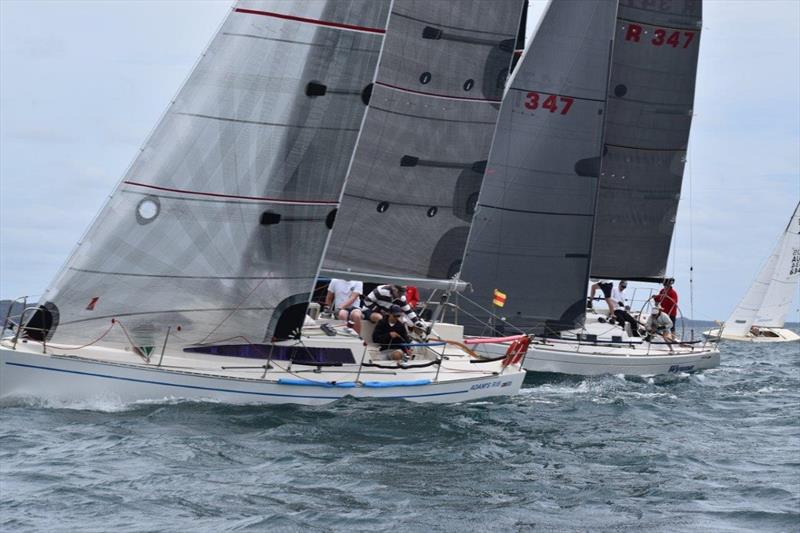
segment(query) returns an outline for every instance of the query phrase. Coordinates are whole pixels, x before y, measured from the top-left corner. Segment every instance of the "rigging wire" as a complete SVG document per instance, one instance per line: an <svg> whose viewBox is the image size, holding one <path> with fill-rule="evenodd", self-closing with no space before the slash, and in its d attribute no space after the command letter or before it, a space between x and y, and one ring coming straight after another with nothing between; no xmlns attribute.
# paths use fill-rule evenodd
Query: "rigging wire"
<svg viewBox="0 0 800 533"><path fill-rule="evenodd" d="M687 156L689 184L689 278L690 300L690 319L694 320L695 316L694 309L694 292L693 277L694 273L693 250L693 182L692 159ZM690 331L693 340L694 330L692 327ZM691 148L691 140L688 147Z"/></svg>

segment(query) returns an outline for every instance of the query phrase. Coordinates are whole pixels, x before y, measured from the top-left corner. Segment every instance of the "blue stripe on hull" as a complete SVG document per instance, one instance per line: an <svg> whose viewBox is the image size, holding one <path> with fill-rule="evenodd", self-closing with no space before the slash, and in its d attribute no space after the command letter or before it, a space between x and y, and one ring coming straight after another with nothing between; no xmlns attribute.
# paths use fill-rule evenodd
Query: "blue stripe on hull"
<svg viewBox="0 0 800 533"><path fill-rule="evenodd" d="M190 389L262 396L319 399L341 399L341 396L315 396L260 392L254 391L247 391L190 385L123 377L82 371L62 369L36 365L21 363L10 362L6 361L5 365L72 374L108 379L166 386ZM461 391L443 392L413 395L395 396L382 396L381 399L395 399L425 397L439 396L465 393L469 390L459 390Z"/></svg>

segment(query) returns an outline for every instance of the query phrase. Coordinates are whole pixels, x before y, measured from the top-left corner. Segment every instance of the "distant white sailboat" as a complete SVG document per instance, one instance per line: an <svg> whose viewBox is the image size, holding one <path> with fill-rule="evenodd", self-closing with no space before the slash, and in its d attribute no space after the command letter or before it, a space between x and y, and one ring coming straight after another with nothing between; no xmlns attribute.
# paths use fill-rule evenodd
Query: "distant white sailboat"
<svg viewBox="0 0 800 533"><path fill-rule="evenodd" d="M760 342L786 342L800 340L800 335L784 327L785 319L797 290L800 279L800 204L799 202L777 245L744 297L721 328L709 330L703 333L708 337L739 341Z"/></svg>

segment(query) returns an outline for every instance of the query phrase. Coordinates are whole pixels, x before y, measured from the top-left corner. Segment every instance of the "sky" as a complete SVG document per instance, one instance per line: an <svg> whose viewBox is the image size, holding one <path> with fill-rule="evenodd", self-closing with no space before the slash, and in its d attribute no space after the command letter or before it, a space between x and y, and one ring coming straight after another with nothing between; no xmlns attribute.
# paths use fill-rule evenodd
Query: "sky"
<svg viewBox="0 0 800 533"><path fill-rule="evenodd" d="M123 174L229 10L229 1L0 1L0 299L41 295ZM705 0L693 123L683 191L668 270L676 278L685 311L700 319L725 319L743 295L777 241L800 197L800 0ZM529 33L546 5L542 0L531 0ZM797 294L789 320L800 320ZM694 268L694 284L688 285L690 263Z"/></svg>

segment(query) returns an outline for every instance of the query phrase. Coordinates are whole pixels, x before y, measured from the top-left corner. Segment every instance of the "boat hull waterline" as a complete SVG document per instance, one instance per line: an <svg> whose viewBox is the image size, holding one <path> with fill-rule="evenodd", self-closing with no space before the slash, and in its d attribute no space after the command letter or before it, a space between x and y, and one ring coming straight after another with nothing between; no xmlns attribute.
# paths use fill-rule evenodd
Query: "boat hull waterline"
<svg viewBox="0 0 800 533"><path fill-rule="evenodd" d="M306 379L290 373L271 372L264 379L235 377L164 368L153 365L114 362L67 355L47 355L12 349L2 346L0 350L0 398L31 398L59 401L107 400L125 403L171 399L207 400L235 404L287 404L322 405L347 397L385 399L400 399L422 403L455 403L490 397L515 395L519 390L525 375L525 371L508 368L498 375L482 375L473 378L441 380L419 379L422 374L410 372L406 380L374 381L365 372L359 383L355 383L356 370L316 373ZM326 381L334 381L338 384L332 385Z"/></svg>

